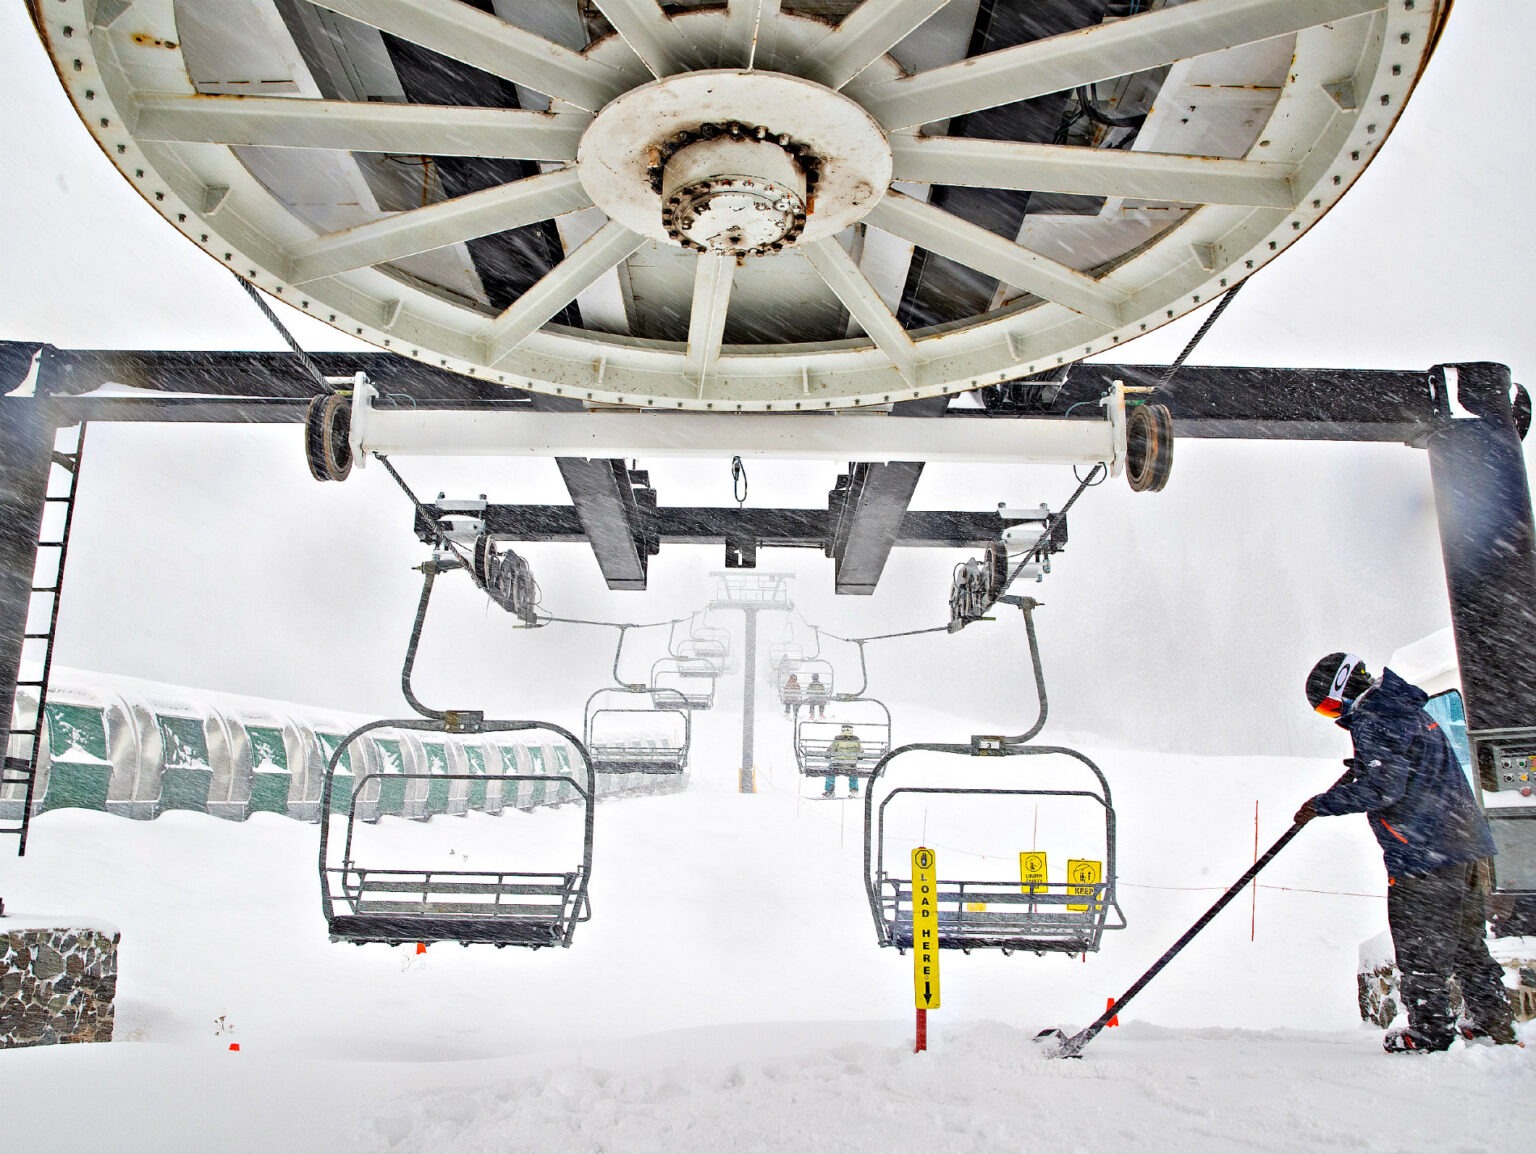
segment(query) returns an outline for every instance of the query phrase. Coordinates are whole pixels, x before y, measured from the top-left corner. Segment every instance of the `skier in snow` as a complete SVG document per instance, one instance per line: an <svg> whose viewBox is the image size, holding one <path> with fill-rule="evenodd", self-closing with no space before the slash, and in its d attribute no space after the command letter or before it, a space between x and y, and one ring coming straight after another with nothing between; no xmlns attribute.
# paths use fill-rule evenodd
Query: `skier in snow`
<svg viewBox="0 0 1536 1154"><path fill-rule="evenodd" d="M829 767L832 772L826 775L824 783L824 798L834 797L836 780L839 773L848 775L849 798L857 797L859 793L858 780L854 773L863 751L861 740L855 735L852 724L845 724L828 745Z"/></svg>
<svg viewBox="0 0 1536 1154"><path fill-rule="evenodd" d="M820 719L824 717L824 712L829 693L828 685L821 681L818 673L812 673L810 682L806 685L804 693L809 719Z"/></svg>
<svg viewBox="0 0 1536 1154"><path fill-rule="evenodd" d="M1460 1031L1468 1038L1508 1044L1517 1042L1501 969L1486 946L1486 892L1490 857L1496 852L1488 826L1444 731L1422 708L1428 696L1387 668L1374 680L1358 656L1333 652L1318 661L1305 681L1308 704L1351 734L1355 756L1345 761L1350 773L1332 788L1309 799L1294 815L1299 824L1318 817L1364 812L1383 852L1389 877L1388 916L1409 1024L1408 1029L1389 1031L1383 1042L1389 1052L1447 1050L1458 1030L1450 1008L1449 977L1457 978L1468 1015Z"/></svg>
<svg viewBox="0 0 1536 1154"><path fill-rule="evenodd" d="M797 717L799 708L803 698L802 691L796 674L791 672L783 684L781 691L781 699L785 708L785 718L790 717L793 712Z"/></svg>

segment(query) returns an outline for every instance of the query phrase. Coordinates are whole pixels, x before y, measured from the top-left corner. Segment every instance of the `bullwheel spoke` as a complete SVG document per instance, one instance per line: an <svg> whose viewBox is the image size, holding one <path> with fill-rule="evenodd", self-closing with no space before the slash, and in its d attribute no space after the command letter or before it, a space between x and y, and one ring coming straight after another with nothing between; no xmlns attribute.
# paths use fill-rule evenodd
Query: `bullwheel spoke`
<svg viewBox="0 0 1536 1154"><path fill-rule="evenodd" d="M1191 57L1288 34L1381 9L1386 0L1189 0L1189 2L1000 50L903 78L859 88L857 97L888 130L911 127L982 109L1020 101L1154 68Z"/></svg>
<svg viewBox="0 0 1536 1154"><path fill-rule="evenodd" d="M908 384L917 385L917 347L848 252L833 238L805 245L805 253L814 268L876 345L891 361Z"/></svg>
<svg viewBox="0 0 1536 1154"><path fill-rule="evenodd" d="M655 0L592 0L655 78L659 79L685 70L694 55L692 48L672 20L660 8Z"/></svg>
<svg viewBox="0 0 1536 1154"><path fill-rule="evenodd" d="M964 138L895 136L891 139L895 181L1160 200L1189 204L1219 204L1295 208L1296 197L1290 181L1295 169L1287 165L1227 159Z"/></svg>
<svg viewBox="0 0 1536 1154"><path fill-rule="evenodd" d="M139 98L138 136L144 140L445 156L475 156L558 161L573 161L580 137L591 118L578 114L559 115L525 110L217 95L151 95Z"/></svg>
<svg viewBox="0 0 1536 1154"><path fill-rule="evenodd" d="M320 237L288 248L289 280L300 283L390 261L518 227L591 206L574 168L527 178Z"/></svg>
<svg viewBox="0 0 1536 1154"><path fill-rule="evenodd" d="M312 0L323 7L451 58L594 113L630 86L629 80L618 71L514 26L489 13L456 0Z"/></svg>
<svg viewBox="0 0 1536 1154"><path fill-rule="evenodd" d="M1033 252L1005 238L926 203L893 191L887 194L866 219L870 225L888 231L916 245L1111 326L1121 323L1119 297L1090 277Z"/></svg>
<svg viewBox="0 0 1536 1154"><path fill-rule="evenodd" d="M524 293L493 322L489 335L490 349L489 361L493 364L501 362L519 345L592 284L639 248L645 238L614 221L609 221Z"/></svg>
<svg viewBox="0 0 1536 1154"><path fill-rule="evenodd" d="M835 89L841 88L931 16L948 4L950 0L866 0L846 16L836 28L807 54L799 74Z"/></svg>
<svg viewBox="0 0 1536 1154"><path fill-rule="evenodd" d="M728 312L736 262L733 256L705 252L698 257L692 297L686 359L689 372L695 376L699 385L699 395L703 395L715 374Z"/></svg>

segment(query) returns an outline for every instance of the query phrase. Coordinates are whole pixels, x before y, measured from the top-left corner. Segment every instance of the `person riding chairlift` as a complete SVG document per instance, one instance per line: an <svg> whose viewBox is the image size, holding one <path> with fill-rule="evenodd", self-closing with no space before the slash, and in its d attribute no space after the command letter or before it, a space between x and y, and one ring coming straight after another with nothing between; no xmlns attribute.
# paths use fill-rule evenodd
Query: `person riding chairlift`
<svg viewBox="0 0 1536 1154"><path fill-rule="evenodd" d="M858 780L854 772L863 753L862 743L855 734L852 725L845 723L828 745L829 772L824 779L824 798L834 797L837 774L841 773L848 776L848 794L850 798L859 796Z"/></svg>
<svg viewBox="0 0 1536 1154"><path fill-rule="evenodd" d="M805 688L804 694L808 712L808 718L813 720L823 718L826 704L829 694L829 688L826 683L822 682L818 673L812 673L810 682Z"/></svg>
<svg viewBox="0 0 1536 1154"><path fill-rule="evenodd" d="M781 699L785 708L785 717L790 717L792 712L797 716L799 707L803 699L802 689L795 673L791 672L783 684L781 691Z"/></svg>

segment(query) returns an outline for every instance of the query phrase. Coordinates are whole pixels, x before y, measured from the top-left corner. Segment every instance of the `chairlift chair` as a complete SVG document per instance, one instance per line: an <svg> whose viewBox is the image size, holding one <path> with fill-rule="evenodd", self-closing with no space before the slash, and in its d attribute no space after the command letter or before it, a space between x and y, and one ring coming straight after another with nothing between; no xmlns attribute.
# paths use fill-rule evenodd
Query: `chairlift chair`
<svg viewBox="0 0 1536 1154"><path fill-rule="evenodd" d="M346 736L329 757L323 791L319 863L323 910L332 941L395 944L441 941L502 946L569 946L575 925L590 918L588 883L591 875L596 782L593 766L580 741L557 726L525 721L476 721L474 732L489 733L543 729L557 734L581 755L583 780L568 774L555 778L573 790L585 806L581 863L563 872L537 872L513 869L412 869L363 859L355 850L359 803L371 780L384 776L372 771L362 774L341 814L331 812L336 772L347 750L365 735L380 729L456 732L450 721L413 719L369 722ZM398 777L471 782L485 779L485 774L405 773ZM332 822L346 817L340 860L332 860L337 841L330 836ZM501 773L502 782L528 779L530 775Z"/></svg>
<svg viewBox="0 0 1536 1154"><path fill-rule="evenodd" d="M718 672L710 662L695 658L666 657L657 660L651 668L650 687L653 691L674 694L691 710L704 710L713 706Z"/></svg>
<svg viewBox="0 0 1536 1154"><path fill-rule="evenodd" d="M1018 606L1023 612L1039 702L1039 714L1032 728L1019 736L973 736L970 743L911 743L888 751L873 768L865 794L865 885L879 944L904 950L913 944L913 881L910 868L892 869L886 861L887 811L899 798L921 798L926 807L942 799L1043 798L1072 799L1071 805L1096 807L1103 814L1102 844L1091 848L1102 855L1100 877L1088 875L1056 881L1023 876L1011 881L965 875L970 869L949 864L956 859L973 860L962 847L958 855L939 850L940 876L936 879L939 948L1078 953L1098 950L1104 930L1125 928L1126 922L1116 897L1115 816L1108 782L1100 768L1086 755L1066 747L1029 744L1044 725L1048 703L1032 615L1034 600L1005 594L997 602ZM1054 756L1075 760L1091 772L1094 785L1075 789L945 785L881 787L881 779L894 761L921 751L980 760L985 759Z"/></svg>
<svg viewBox="0 0 1536 1154"><path fill-rule="evenodd" d="M881 715L852 720L841 716L836 721L802 720L795 725L795 753L800 772L807 777L842 776L868 779L891 747L891 719L888 707L874 698L860 698L857 702L877 707ZM849 757L850 751L836 743L845 726L851 728L859 746L857 754Z"/></svg>
<svg viewBox="0 0 1536 1154"><path fill-rule="evenodd" d="M691 712L681 696L668 690L659 691L624 687L603 687L590 696L584 710L585 745L596 773L615 774L680 775L686 770L691 736ZM601 704L623 694L644 698L649 705L628 707ZM663 726L657 723L673 718L673 723Z"/></svg>
<svg viewBox="0 0 1536 1154"><path fill-rule="evenodd" d="M940 948L1077 953L1098 951L1104 930L1126 927L1115 893L1114 813L1105 777L1086 757L1064 748L1034 747L1032 753L1057 753L1076 758L1092 769L1101 789L1076 790L936 787L900 787L886 791L875 808L872 796L866 798L866 815L874 807L874 818L866 827L867 890L881 945L905 950L913 943L913 882L909 871L888 869L884 858L887 810L892 802L906 795L920 795L929 806L946 797L1082 798L1103 807L1104 836L1101 880L1002 880L966 876L967 867L949 865L958 856L938 850L941 872L936 880Z"/></svg>

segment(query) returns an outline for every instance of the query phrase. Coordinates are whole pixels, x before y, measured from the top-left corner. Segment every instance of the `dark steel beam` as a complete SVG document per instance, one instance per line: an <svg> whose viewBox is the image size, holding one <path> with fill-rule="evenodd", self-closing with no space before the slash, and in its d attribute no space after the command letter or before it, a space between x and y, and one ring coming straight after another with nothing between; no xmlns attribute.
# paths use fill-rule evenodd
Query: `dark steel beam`
<svg viewBox="0 0 1536 1154"><path fill-rule="evenodd" d="M924 468L922 462L892 462L884 464L855 463L848 474L839 478L840 486L829 495L829 505L834 521L832 544L835 590L838 594L873 595L902 525L902 521Z"/></svg>
<svg viewBox="0 0 1536 1154"><path fill-rule="evenodd" d="M1449 402L1452 390L1465 416L1446 421L1427 441L1460 675L1469 729L1475 738L1479 731L1536 726L1536 663L1530 659L1532 639L1536 637L1536 534L1528 479L1509 401L1510 370L1498 364L1477 363L1446 366L1439 376Z"/></svg>
<svg viewBox="0 0 1536 1154"><path fill-rule="evenodd" d="M648 559L647 537L630 472L622 460L559 458L557 464L572 499L575 513L581 524L582 534L590 543L608 587L615 590L643 591L646 587Z"/></svg>
<svg viewBox="0 0 1536 1154"><path fill-rule="evenodd" d="M0 397L0 733L9 734L32 597L32 589L57 428L50 411L29 398Z"/></svg>
<svg viewBox="0 0 1536 1154"><path fill-rule="evenodd" d="M799 547L830 551L836 519L830 510L709 507L639 507L640 525L646 537L654 544L720 545L729 540L753 540L763 547ZM997 539L1005 523L995 511L907 511L892 532L894 547L976 548ZM574 507L554 505L488 505L482 514L488 534L496 540L556 543L583 543L587 541L586 525ZM418 517L414 531L424 541L436 540L431 528ZM435 518L441 513L435 504L425 504L426 515Z"/></svg>

